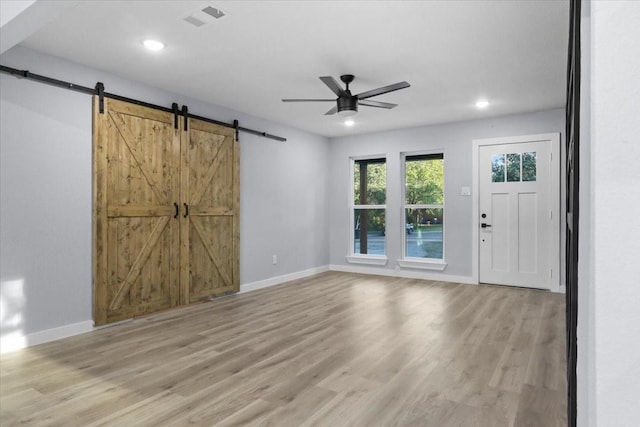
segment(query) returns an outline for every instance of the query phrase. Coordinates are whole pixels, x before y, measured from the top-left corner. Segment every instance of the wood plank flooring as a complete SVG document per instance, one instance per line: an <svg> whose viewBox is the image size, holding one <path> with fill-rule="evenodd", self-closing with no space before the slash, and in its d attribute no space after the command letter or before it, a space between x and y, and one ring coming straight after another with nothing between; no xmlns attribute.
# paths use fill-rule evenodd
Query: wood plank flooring
<svg viewBox="0 0 640 427"><path fill-rule="evenodd" d="M89 333L7 354L0 359L0 424L43 426L367 426L566 426L566 400L564 326L564 296L541 291L493 286L478 286L329 272L282 285L151 316Z"/></svg>

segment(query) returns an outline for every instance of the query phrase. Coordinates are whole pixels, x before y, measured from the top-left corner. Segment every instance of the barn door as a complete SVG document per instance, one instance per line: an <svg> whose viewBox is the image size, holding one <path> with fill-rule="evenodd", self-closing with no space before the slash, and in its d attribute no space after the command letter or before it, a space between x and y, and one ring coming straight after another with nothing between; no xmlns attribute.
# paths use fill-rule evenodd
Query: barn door
<svg viewBox="0 0 640 427"><path fill-rule="evenodd" d="M199 120L185 119L171 113L106 98L103 113L98 112L98 99L94 101L94 322L99 325L239 291L239 149L234 130Z"/></svg>
<svg viewBox="0 0 640 427"><path fill-rule="evenodd" d="M239 151L238 144L235 140L235 130L195 119L188 119L187 131L182 131L181 160L181 202L183 209L181 229L181 273L182 303L186 304L239 290Z"/></svg>
<svg viewBox="0 0 640 427"><path fill-rule="evenodd" d="M104 113L98 113L97 100L94 96L94 322L98 325L168 308L179 304L178 276L179 272L179 221L175 213L180 180L179 165L180 133L174 127L174 116L168 113L111 99L104 99Z"/></svg>

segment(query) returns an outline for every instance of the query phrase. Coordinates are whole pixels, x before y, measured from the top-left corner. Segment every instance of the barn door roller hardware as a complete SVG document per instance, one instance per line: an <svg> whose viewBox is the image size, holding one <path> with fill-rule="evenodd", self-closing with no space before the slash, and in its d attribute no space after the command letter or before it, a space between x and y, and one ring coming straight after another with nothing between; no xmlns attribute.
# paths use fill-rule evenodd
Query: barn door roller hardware
<svg viewBox="0 0 640 427"><path fill-rule="evenodd" d="M234 120L233 125L235 129L235 137L236 141L239 141L239 124L238 120Z"/></svg>
<svg viewBox="0 0 640 427"><path fill-rule="evenodd" d="M189 118L188 107L185 105L183 105L182 108L182 114L184 118L183 127L184 131L188 131L188 116Z"/></svg>
<svg viewBox="0 0 640 427"><path fill-rule="evenodd" d="M180 114L177 103L173 103L172 105L172 109L174 116L174 129L176 129L177 130L179 126L179 118L178 118Z"/></svg>
<svg viewBox="0 0 640 427"><path fill-rule="evenodd" d="M243 127L237 125L236 121L232 124L205 117L190 114L187 107L183 105L181 113L176 113L177 109L177 104L175 103L169 108L122 96L110 93L104 91L104 84L100 82L96 84L95 88L91 88L33 73L27 70L22 70L2 65L0 65L0 71L20 78L24 78L90 95L97 95L99 98L99 112L104 114L104 98L110 98L175 114L175 120L174 124L177 130L177 114L183 115L185 119L184 129L187 130L187 119L192 118L234 129L248 133L279 141L286 141L286 138L281 137L252 129Z"/></svg>
<svg viewBox="0 0 640 427"><path fill-rule="evenodd" d="M104 114L104 84L98 81L95 87L95 91L99 98L99 112L100 114Z"/></svg>

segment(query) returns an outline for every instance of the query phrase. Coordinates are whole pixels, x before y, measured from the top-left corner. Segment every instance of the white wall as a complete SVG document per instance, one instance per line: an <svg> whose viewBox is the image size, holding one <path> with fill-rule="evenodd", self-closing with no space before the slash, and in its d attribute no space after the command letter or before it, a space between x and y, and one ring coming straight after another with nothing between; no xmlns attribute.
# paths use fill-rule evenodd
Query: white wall
<svg viewBox="0 0 640 427"><path fill-rule="evenodd" d="M80 322L91 319L91 102L89 96L41 85L1 74L0 83L0 287L3 313L0 333L4 340L8 333L29 333Z"/></svg>
<svg viewBox="0 0 640 427"><path fill-rule="evenodd" d="M387 256L389 260L386 266L367 268L382 274L408 274L418 277L442 277L453 281L472 280L472 197L459 195L462 186L472 187L472 143L474 139L545 133L564 132L564 109L557 109L548 111L489 119L414 128L381 133L331 139L330 150L330 195L329 202L331 263L332 267L349 268L345 258L349 253L349 226L350 218L348 206L349 196L349 157L370 155L381 155L387 157ZM448 265L442 273L434 271L395 273L395 268L402 253L402 236L389 230L402 230L401 193L402 184L400 153L421 150L443 150L445 161L445 260Z"/></svg>
<svg viewBox="0 0 640 427"><path fill-rule="evenodd" d="M25 39L43 26L52 21L69 9L77 5L81 0L58 0L54 1L20 0L2 0L0 3L0 54L4 53Z"/></svg>
<svg viewBox="0 0 640 427"><path fill-rule="evenodd" d="M37 0L16 0L12 1L4 1L0 2L0 27L2 27L20 14L24 12L24 10L31 6Z"/></svg>
<svg viewBox="0 0 640 427"><path fill-rule="evenodd" d="M92 181L91 96L3 74L0 78L0 158L0 289L2 293L2 314L1 333L4 339L10 332L32 336L53 328L90 322L92 301L91 288L91 237ZM240 132L241 165L241 288L251 287L256 282L323 268L328 265L328 217L325 210L327 194L328 139L245 115L214 105L166 92L17 46L0 56L1 64L91 87L101 80L110 92L169 107L172 102L188 105L191 113L227 122L238 119L241 125L288 138L284 143ZM278 265L272 265L272 254L278 254Z"/></svg>
<svg viewBox="0 0 640 427"><path fill-rule="evenodd" d="M589 140L581 151L590 149L589 175L581 180L581 201L588 209L588 232L580 231L580 239L589 239L582 246L591 250L579 253L580 273L579 292L587 295L589 303L579 306L578 338L587 336L586 342L578 342L578 360L581 374L578 380L580 390L578 406L580 426L637 426L640 419L640 264L640 77L640 1L593 1L582 6L590 9L590 33L585 36L583 49L590 49L589 84L583 86L590 99L590 109L582 110L581 117L591 129L585 135Z"/></svg>

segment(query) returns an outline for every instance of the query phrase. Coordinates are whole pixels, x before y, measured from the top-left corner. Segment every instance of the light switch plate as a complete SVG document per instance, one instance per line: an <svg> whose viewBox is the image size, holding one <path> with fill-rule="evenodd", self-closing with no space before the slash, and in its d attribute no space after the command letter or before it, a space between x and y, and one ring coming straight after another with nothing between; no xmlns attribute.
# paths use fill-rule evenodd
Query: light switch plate
<svg viewBox="0 0 640 427"><path fill-rule="evenodd" d="M471 191L470 187L463 186L462 188L461 186L461 193L459 193L463 196L469 196L471 195Z"/></svg>

